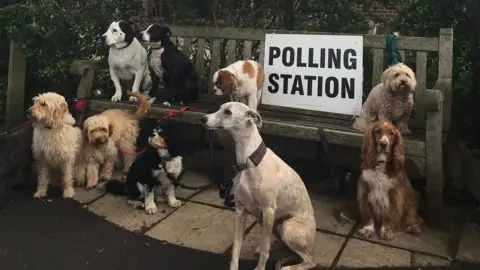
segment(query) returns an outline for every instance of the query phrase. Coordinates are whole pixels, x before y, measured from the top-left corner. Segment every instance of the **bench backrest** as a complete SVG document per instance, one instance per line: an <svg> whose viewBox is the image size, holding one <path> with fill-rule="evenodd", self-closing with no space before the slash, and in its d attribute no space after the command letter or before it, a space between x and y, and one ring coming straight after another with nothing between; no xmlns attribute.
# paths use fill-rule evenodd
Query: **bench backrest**
<svg viewBox="0 0 480 270"><path fill-rule="evenodd" d="M199 75L204 78L203 82L208 90L205 94L212 95L212 75L217 69L241 59L254 59L263 65L265 34L275 32L271 30L263 30L228 28L171 26L173 36L171 40L175 42L183 40L183 46L179 46L183 52L191 57L196 66ZM419 37L399 36L396 40L396 46L403 60L406 53L415 56L417 85L415 97L415 112L410 122L412 128L425 128L424 92L427 87L427 58L430 53L438 53L438 79L452 79L453 29L440 29L439 37ZM364 47L373 50L372 86L378 84L383 71L387 66L385 54L385 36L371 35L364 35ZM450 89L445 93L444 110L444 131L450 129L452 95ZM336 34L334 33L301 32L295 31L282 31L276 30L275 33L290 34ZM309 115L314 115L318 112L310 112ZM227 60L221 63L221 58ZM370 90L364 88L364 93ZM298 111L296 108L290 111ZM226 48L224 52L221 47ZM285 107L280 110L285 111Z"/></svg>

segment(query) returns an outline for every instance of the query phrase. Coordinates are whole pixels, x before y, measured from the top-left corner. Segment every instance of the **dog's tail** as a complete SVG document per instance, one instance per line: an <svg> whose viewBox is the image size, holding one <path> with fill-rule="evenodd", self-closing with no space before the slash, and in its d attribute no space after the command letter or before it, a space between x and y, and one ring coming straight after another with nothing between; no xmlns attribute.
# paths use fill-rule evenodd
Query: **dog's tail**
<svg viewBox="0 0 480 270"><path fill-rule="evenodd" d="M110 180L105 183L103 187L107 193L124 196L128 195L127 187L125 182L122 182L118 180Z"/></svg>
<svg viewBox="0 0 480 270"><path fill-rule="evenodd" d="M364 132L367 130L369 125L366 120L362 117L356 117L352 126L355 129Z"/></svg>
<svg viewBox="0 0 480 270"><path fill-rule="evenodd" d="M142 117L146 117L150 115L151 109L151 104L145 95L141 94L139 91L135 92L130 92L132 91L127 90L127 95L129 96L133 96L137 98L139 103L139 106L137 110L134 114L135 116L139 118Z"/></svg>

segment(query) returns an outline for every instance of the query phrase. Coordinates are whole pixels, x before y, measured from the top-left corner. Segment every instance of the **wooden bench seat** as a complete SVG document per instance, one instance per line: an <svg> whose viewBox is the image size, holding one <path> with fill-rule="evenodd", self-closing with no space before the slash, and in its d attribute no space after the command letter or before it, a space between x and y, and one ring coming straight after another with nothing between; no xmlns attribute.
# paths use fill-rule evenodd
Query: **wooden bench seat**
<svg viewBox="0 0 480 270"><path fill-rule="evenodd" d="M453 41L453 29L439 29L439 37L409 37L401 36L397 38L396 45L403 60L407 54L413 61L413 66L417 79L414 114L408 123L414 134L405 137L405 150L407 157L417 165L420 173L427 178L427 188L429 220L436 224L442 220L443 198L443 144L448 141L450 128L452 95L451 89ZM176 117L177 121L194 124L198 124L201 117L207 113L216 111L221 103L228 99L213 96L212 76L215 71L239 59L253 59L263 64L265 34L275 32L271 30L175 26L171 28L173 35L172 40L194 63L201 78L202 91L200 100L194 104L198 109L194 111L187 111L181 116ZM320 141L318 128L323 128L328 143L356 147L361 147L363 135L350 127L352 122L351 117L312 111L264 105L258 107L264 123L260 131L262 133L314 141ZM386 67L385 46L385 36L364 35L364 53L371 53L373 60L371 74L371 85L376 85L380 80L381 74ZM108 68L107 62L78 60L71 65L71 73L81 76L77 97L90 97L96 70ZM92 99L89 103L89 110L100 111L113 108L133 108L134 104L125 102L112 103L108 100ZM436 82L431 88L427 84L427 59L430 54L438 54L438 77L428 80ZM153 117L160 118L173 108L155 104L152 111ZM320 33L284 31L275 31L276 33L309 34L326 34ZM362 89L365 96L371 89ZM368 66L364 62L364 68Z"/></svg>

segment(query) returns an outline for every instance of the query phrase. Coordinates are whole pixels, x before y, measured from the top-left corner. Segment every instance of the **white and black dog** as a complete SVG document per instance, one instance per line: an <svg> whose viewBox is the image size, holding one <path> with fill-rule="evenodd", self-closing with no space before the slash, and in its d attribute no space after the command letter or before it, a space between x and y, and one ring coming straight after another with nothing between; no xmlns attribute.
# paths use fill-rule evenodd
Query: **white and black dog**
<svg viewBox="0 0 480 270"><path fill-rule="evenodd" d="M130 88L125 83L133 81L132 92L140 91L148 97L152 86L152 80L148 64L147 52L140 42L135 37L135 32L130 24L125 21L116 21L111 23L107 31L102 36L104 43L110 47L108 59L110 75L115 87L115 93L111 99L113 103L122 99L122 85L126 88ZM129 99L131 101L137 101L132 95Z"/></svg>
<svg viewBox="0 0 480 270"><path fill-rule="evenodd" d="M167 27L156 24L152 24L144 31L140 32L140 39L147 42L159 44L160 61L156 63L162 67L151 67L155 70L162 72L164 74L157 74L159 77L163 75L163 79L166 84L167 101L162 104L166 105L170 105L175 102L179 102L181 106L189 102L198 99L200 88L200 84L199 77L192 62L189 59L183 52L179 51L175 44L170 39L172 35L171 30Z"/></svg>
<svg viewBox="0 0 480 270"><path fill-rule="evenodd" d="M126 181L112 180L107 182L104 187L107 192L116 195L124 195L128 196L127 203L136 208L144 208L148 214L155 214L157 211L155 201L163 201L165 196L170 207L176 208L181 206L182 202L176 199L175 192L176 183L179 181L184 172L183 165L183 156L176 155L174 143L169 144L170 140L175 140L174 134L168 136L166 131L156 127L148 139L149 146L145 153L138 157L129 170ZM140 201L141 197L145 200Z"/></svg>

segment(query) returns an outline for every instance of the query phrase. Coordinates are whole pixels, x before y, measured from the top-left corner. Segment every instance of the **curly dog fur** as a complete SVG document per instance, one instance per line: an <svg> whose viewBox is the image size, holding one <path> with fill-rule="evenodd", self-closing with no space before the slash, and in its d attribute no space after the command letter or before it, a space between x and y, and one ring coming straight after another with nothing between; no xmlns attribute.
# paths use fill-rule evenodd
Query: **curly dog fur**
<svg viewBox="0 0 480 270"><path fill-rule="evenodd" d="M377 121L388 121L394 123L403 135L409 135L411 132L408 127L408 123L414 103L413 97L417 82L413 71L406 65L400 63L390 67L384 71L381 77L381 83L373 88L364 104L360 117L355 120L352 128L365 132L371 124Z"/></svg>
<svg viewBox="0 0 480 270"><path fill-rule="evenodd" d="M60 170L62 174L63 192L63 198L74 198L75 192L73 185L73 175L82 144L81 131L78 127L74 127L75 121L68 110L68 105L64 97L56 93L48 92L39 95L33 98L33 105L28 110L29 118L33 120L33 138L32 149L34 159L37 165L38 177L37 189L34 195L35 199L47 196L48 186L52 180L52 173L56 170Z"/></svg>
<svg viewBox="0 0 480 270"><path fill-rule="evenodd" d="M104 166L100 172L100 177L104 180L111 180L115 162L118 156L118 151L117 146L127 152L135 152L136 148L136 141L139 134L139 117L150 115L150 104L145 96L138 92L131 92L127 91L128 95L136 97L139 101L139 107L135 114L129 112L116 109L108 110L98 115L92 116L85 120L83 127L84 148L83 151L83 162L85 166L84 170L79 172L76 183L78 185L84 185L86 175L87 188L93 188L98 184L100 166ZM123 153L124 163L124 173L128 172L135 159L134 155Z"/></svg>

